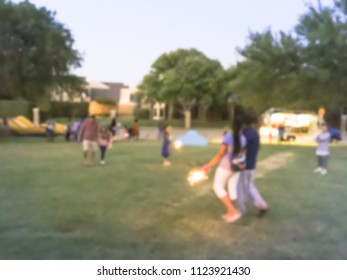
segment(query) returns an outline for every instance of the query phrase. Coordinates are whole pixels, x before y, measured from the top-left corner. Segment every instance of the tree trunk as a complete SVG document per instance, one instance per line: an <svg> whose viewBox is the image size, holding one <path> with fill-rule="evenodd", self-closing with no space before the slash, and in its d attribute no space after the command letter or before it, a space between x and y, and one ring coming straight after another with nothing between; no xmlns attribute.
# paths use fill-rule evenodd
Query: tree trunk
<svg viewBox="0 0 347 280"><path fill-rule="evenodd" d="M184 113L185 119L185 128L188 129L191 127L191 110L185 109Z"/></svg>
<svg viewBox="0 0 347 280"><path fill-rule="evenodd" d="M153 104L150 104L149 113L149 119L152 120L153 120Z"/></svg>
<svg viewBox="0 0 347 280"><path fill-rule="evenodd" d="M174 109L174 105L172 101L170 101L168 105L168 120L172 120L173 118Z"/></svg>
<svg viewBox="0 0 347 280"><path fill-rule="evenodd" d="M199 107L198 114L198 119L201 121L205 121L207 120L206 116L207 112L207 108L204 106L200 105Z"/></svg>

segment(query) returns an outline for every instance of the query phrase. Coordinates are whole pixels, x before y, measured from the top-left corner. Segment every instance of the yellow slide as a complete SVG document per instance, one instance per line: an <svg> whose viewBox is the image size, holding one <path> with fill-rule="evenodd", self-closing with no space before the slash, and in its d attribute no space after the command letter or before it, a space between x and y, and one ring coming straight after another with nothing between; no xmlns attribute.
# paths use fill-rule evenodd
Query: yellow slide
<svg viewBox="0 0 347 280"><path fill-rule="evenodd" d="M21 135L45 135L46 125L47 124L43 124L39 126L35 126L30 120L23 116L18 116L14 118L9 118L8 121L9 128L16 134ZM66 126L62 124L56 124L55 127L55 133L58 134L64 134L66 130Z"/></svg>
<svg viewBox="0 0 347 280"><path fill-rule="evenodd" d="M55 133L58 134L65 134L67 128L66 125L58 123L56 123L55 126ZM42 126L45 130L46 129L47 124L43 123L45 124L41 124L41 128Z"/></svg>

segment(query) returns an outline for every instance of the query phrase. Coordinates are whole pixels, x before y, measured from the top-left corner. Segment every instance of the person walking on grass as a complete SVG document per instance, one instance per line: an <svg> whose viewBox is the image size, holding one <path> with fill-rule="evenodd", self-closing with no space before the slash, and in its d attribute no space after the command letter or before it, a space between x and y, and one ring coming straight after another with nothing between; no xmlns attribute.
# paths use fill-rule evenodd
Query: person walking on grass
<svg viewBox="0 0 347 280"><path fill-rule="evenodd" d="M73 138L74 141L77 142L78 142L78 139L81 126L83 122L83 120L81 119L79 120L77 120L72 124L71 131Z"/></svg>
<svg viewBox="0 0 347 280"><path fill-rule="evenodd" d="M69 142L70 141L71 133L72 126L71 125L71 120L69 120L66 124L65 138L66 142Z"/></svg>
<svg viewBox="0 0 347 280"><path fill-rule="evenodd" d="M241 217L241 213L236 208L233 203L237 198L237 187L240 176L240 170L244 169L244 164L241 162L237 162L243 151L246 145L246 138L241 133L242 123L239 115L235 115L233 125L233 132L225 134L219 150L209 163L202 167L202 169L205 173L209 173L212 167L219 163L219 165L215 172L213 185L213 189L216 195L221 201L226 209L226 213L221 217L228 223L233 223ZM233 160L234 171L231 168L231 164Z"/></svg>
<svg viewBox="0 0 347 280"><path fill-rule="evenodd" d="M137 141L138 139L139 141L139 133L140 135L139 129L139 125L138 120L139 119L135 118L131 127L128 131L129 133L129 142L132 139Z"/></svg>
<svg viewBox="0 0 347 280"><path fill-rule="evenodd" d="M161 120L158 124L157 139L158 140L162 140L164 136L165 130L165 126L163 122Z"/></svg>
<svg viewBox="0 0 347 280"><path fill-rule="evenodd" d="M99 140L100 156L100 163L101 165L105 165L106 163L105 159L106 153L108 147L111 147L112 140L112 136L113 136L111 132L107 126L102 126L100 129L99 136Z"/></svg>
<svg viewBox="0 0 347 280"><path fill-rule="evenodd" d="M329 149L330 135L327 129L327 125L325 124L321 124L320 131L320 133L315 137L315 141L318 143L316 151L318 166L314 171L314 172L319 173L322 175L326 175L328 173L327 169L329 156Z"/></svg>
<svg viewBox="0 0 347 280"><path fill-rule="evenodd" d="M46 129L46 133L47 139L49 142L53 142L55 138L55 124L54 120L50 119L48 119L46 123L47 124Z"/></svg>
<svg viewBox="0 0 347 280"><path fill-rule="evenodd" d="M256 129L252 127L252 124L256 122L257 119L255 114L248 110L244 117L244 126L242 130L242 134L246 137L246 164L245 169L241 173L241 177L238 186L238 206L241 213L246 213L247 209L247 202L251 201L258 210L258 217L262 217L266 214L268 210L268 206L266 202L262 197L254 184L255 175L256 171L256 165L257 157L260 145L260 138L258 133Z"/></svg>
<svg viewBox="0 0 347 280"><path fill-rule="evenodd" d="M165 130L164 132L162 148L163 166L170 166L171 164L171 162L169 161L171 146L171 141L170 136L171 128L169 125Z"/></svg>
<svg viewBox="0 0 347 280"><path fill-rule="evenodd" d="M112 136L115 136L116 134L117 125L117 121L116 117L113 117L111 121L111 123L109 127L109 129L112 134Z"/></svg>
<svg viewBox="0 0 347 280"><path fill-rule="evenodd" d="M81 126L78 139L82 141L83 151L84 161L84 165L89 166L93 163L95 155L95 153L98 147L98 142L97 144L98 136L98 124L96 120L95 116L89 116L83 123Z"/></svg>

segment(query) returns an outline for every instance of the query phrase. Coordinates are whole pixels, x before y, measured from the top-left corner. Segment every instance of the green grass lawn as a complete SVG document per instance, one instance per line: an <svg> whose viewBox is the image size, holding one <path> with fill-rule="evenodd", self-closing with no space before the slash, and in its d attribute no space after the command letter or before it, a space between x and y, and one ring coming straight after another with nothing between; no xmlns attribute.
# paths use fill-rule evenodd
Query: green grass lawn
<svg viewBox="0 0 347 280"><path fill-rule="evenodd" d="M329 174L325 177L311 173L315 166L314 147L276 146L263 146L260 155L260 160L284 153L294 154L283 167L274 171L262 165L267 171L267 175L255 182L271 208L269 215L261 219L256 217L256 210L251 207L248 214L234 224L225 224L220 217L225 211L211 189L212 173L208 182L193 188L187 186L186 175L192 167L205 163L216 151L219 146L211 145L206 148L186 148L172 157L173 166L168 168L161 167L160 142L117 143L107 156L107 165L85 168L82 164L80 144L64 143L60 140L52 144L42 139L22 138L0 143L0 259L347 259L347 202L347 151L345 147L333 147Z"/></svg>

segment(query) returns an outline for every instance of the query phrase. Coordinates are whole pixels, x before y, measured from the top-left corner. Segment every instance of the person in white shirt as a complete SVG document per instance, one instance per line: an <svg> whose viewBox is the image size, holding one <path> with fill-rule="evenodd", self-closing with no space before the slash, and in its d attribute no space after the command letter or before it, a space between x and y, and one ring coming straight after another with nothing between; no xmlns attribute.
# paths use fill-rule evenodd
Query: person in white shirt
<svg viewBox="0 0 347 280"><path fill-rule="evenodd" d="M316 153L317 157L318 167L313 171L322 175L326 175L328 173L327 168L329 156L329 149L330 135L327 128L326 124L323 124L320 128L321 132L316 136L315 141L318 143Z"/></svg>

